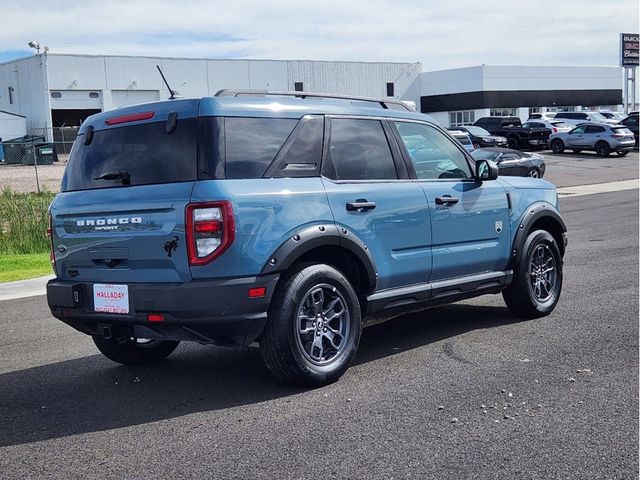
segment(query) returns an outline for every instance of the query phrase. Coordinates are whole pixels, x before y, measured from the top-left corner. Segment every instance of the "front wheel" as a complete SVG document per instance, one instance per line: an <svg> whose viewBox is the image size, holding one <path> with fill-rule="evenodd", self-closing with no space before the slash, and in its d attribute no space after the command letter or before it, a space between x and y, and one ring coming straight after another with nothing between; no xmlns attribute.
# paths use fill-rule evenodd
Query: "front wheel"
<svg viewBox="0 0 640 480"><path fill-rule="evenodd" d="M127 337L115 337L107 338L100 336L93 336L93 340L99 351L112 361L126 365L145 365L158 362L164 359L176 349L179 343L178 341L170 341L138 339Z"/></svg>
<svg viewBox="0 0 640 480"><path fill-rule="evenodd" d="M262 356L269 370L282 382L309 387L317 387L334 382L346 371L358 348L362 329L361 311L357 295L347 278L333 267L322 264L304 264L288 273L274 295L268 314L268 322L260 344Z"/></svg>
<svg viewBox="0 0 640 480"><path fill-rule="evenodd" d="M518 139L515 137L508 137L507 141L508 143L508 148L513 149L517 149L518 145Z"/></svg>
<svg viewBox="0 0 640 480"><path fill-rule="evenodd" d="M515 265L513 282L503 293L503 297L510 311L516 316L526 318L534 318L549 315L554 309L559 300L562 287L563 276L562 269L562 259L559 248L553 236L545 230L537 230L530 233L526 240Z"/></svg>
<svg viewBox="0 0 640 480"><path fill-rule="evenodd" d="M527 176L533 178L540 178L540 170L537 168L533 167L527 172Z"/></svg>
<svg viewBox="0 0 640 480"><path fill-rule="evenodd" d="M551 143L550 147L553 152L557 154L563 153L565 148L563 141L559 139L554 139Z"/></svg>

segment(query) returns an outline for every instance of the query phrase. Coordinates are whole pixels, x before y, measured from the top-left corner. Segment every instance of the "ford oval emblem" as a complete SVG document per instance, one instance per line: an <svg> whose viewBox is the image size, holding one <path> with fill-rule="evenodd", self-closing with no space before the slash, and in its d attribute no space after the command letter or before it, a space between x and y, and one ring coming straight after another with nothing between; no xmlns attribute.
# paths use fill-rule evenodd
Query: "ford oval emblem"
<svg viewBox="0 0 640 480"><path fill-rule="evenodd" d="M57 248L58 252L62 253L66 251L67 249L67 247L66 246L61 244L60 246L59 244Z"/></svg>

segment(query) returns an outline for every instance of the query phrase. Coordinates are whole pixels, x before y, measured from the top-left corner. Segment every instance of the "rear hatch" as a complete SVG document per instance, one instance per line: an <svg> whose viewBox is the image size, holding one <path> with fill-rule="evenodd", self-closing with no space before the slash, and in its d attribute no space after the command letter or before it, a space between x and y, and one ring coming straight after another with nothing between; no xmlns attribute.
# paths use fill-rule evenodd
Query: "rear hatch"
<svg viewBox="0 0 640 480"><path fill-rule="evenodd" d="M84 123L74 144L62 182L61 192L51 205L52 237L56 272L59 279L111 283L148 282L183 282L191 279L185 234L185 210L198 175L197 156L197 100L178 100L125 108L92 116Z"/></svg>
<svg viewBox="0 0 640 480"><path fill-rule="evenodd" d="M529 132L529 138L532 140L547 140L551 134L552 130L548 128L531 128Z"/></svg>

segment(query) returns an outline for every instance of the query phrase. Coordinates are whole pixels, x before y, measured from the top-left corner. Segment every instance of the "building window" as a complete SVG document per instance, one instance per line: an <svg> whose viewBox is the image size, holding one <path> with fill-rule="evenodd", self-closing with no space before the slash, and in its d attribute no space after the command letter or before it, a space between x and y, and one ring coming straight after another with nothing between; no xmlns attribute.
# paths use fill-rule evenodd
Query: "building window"
<svg viewBox="0 0 640 480"><path fill-rule="evenodd" d="M13 104L14 102L13 96L14 88L10 86L9 85L8 90L9 104Z"/></svg>
<svg viewBox="0 0 640 480"><path fill-rule="evenodd" d="M490 111L490 116L518 116L517 109L518 108L492 108Z"/></svg>
<svg viewBox="0 0 640 480"><path fill-rule="evenodd" d="M62 96L61 92L51 92L51 97L57 99L61 98Z"/></svg>
<svg viewBox="0 0 640 480"><path fill-rule="evenodd" d="M475 111L464 111L450 112L450 125L451 127L467 125L472 125L475 121Z"/></svg>
<svg viewBox="0 0 640 480"><path fill-rule="evenodd" d="M386 85L386 96L389 97L394 97L394 83L392 82L387 82Z"/></svg>
<svg viewBox="0 0 640 480"><path fill-rule="evenodd" d="M304 91L304 89L303 82L295 82L294 85L294 91L298 91L300 92Z"/></svg>
<svg viewBox="0 0 640 480"><path fill-rule="evenodd" d="M90 98L99 98L99 93L97 92L90 92L89 95Z"/></svg>

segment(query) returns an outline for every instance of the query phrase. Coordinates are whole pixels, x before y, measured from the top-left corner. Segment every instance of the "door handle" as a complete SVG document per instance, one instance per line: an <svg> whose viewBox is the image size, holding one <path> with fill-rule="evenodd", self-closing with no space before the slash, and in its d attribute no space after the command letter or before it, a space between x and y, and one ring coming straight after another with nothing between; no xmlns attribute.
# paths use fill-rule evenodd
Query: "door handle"
<svg viewBox="0 0 640 480"><path fill-rule="evenodd" d="M376 205L374 202L370 202L365 199L359 199L354 202L350 202L346 203L346 211L356 211L363 212L375 209Z"/></svg>
<svg viewBox="0 0 640 480"><path fill-rule="evenodd" d="M436 197L435 201L436 205L452 205L456 204L460 201L457 197L453 197L449 195L442 195L444 196Z"/></svg>

